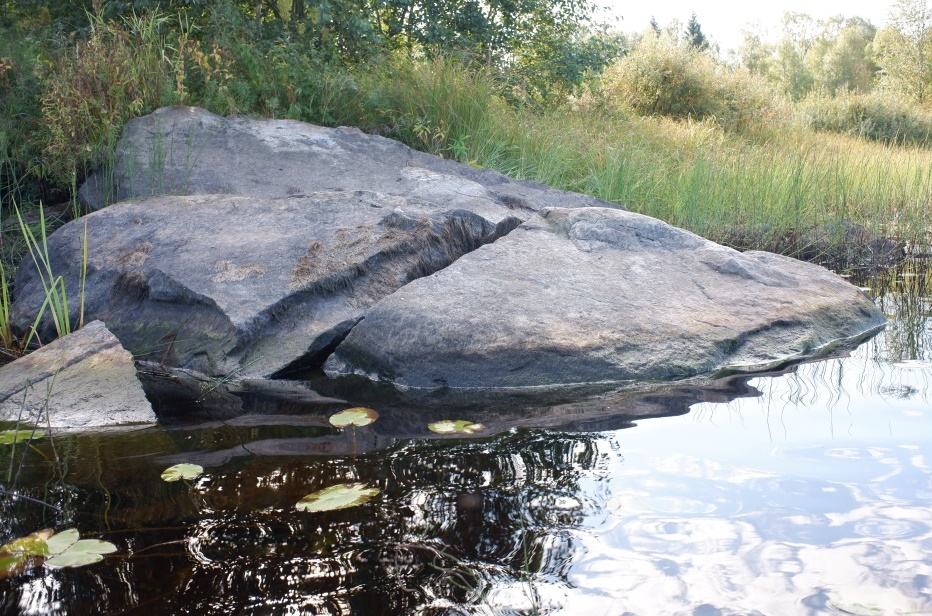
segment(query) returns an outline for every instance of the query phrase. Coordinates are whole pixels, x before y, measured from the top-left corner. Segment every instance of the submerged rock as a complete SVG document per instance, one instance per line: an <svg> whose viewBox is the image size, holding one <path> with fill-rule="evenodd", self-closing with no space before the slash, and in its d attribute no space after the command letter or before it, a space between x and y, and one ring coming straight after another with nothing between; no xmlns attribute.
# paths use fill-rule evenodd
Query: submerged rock
<svg viewBox="0 0 932 616"><path fill-rule="evenodd" d="M55 341L30 354L0 368L0 420L45 426L48 422L54 428L82 428L151 423L157 420L137 378L133 358L101 321L93 321L76 332Z"/></svg>
<svg viewBox="0 0 932 616"><path fill-rule="evenodd" d="M358 191L318 193L303 197L267 199L224 196L164 197L115 205L63 226L47 239L53 271L65 278L69 298L79 297L86 222L88 253L84 315L102 320L137 358L197 371L209 376L254 377L319 365L372 304L416 278L433 273L468 252L512 229L519 221L504 216L497 225L472 212L452 207L442 208L421 199ZM35 266L27 261L17 275L13 322L22 330L30 326L45 298L44 286ZM52 336L50 323L44 324L43 337Z"/></svg>
<svg viewBox="0 0 932 616"><path fill-rule="evenodd" d="M366 134L355 128L327 128L292 120L276 120L242 117L224 118L199 108L174 106L131 121L124 128L111 171L93 175L80 191L81 204L92 211L125 199L164 195L227 194L265 198L299 196L327 190L365 190L428 200L440 206L468 209L496 223L510 215L524 217L545 206L618 206L589 196L562 191L529 181L515 181L493 170L476 168L417 151L391 139Z"/></svg>
<svg viewBox="0 0 932 616"><path fill-rule="evenodd" d="M835 341L858 336L885 323L882 312L862 292L823 268L770 253L754 252L740 253L646 216L598 207L574 210L554 208L543 212L502 239L466 255L442 271L409 284L372 307L324 366L329 375L359 374L409 387L510 388L640 380L671 380L728 370L759 370L811 356Z"/></svg>

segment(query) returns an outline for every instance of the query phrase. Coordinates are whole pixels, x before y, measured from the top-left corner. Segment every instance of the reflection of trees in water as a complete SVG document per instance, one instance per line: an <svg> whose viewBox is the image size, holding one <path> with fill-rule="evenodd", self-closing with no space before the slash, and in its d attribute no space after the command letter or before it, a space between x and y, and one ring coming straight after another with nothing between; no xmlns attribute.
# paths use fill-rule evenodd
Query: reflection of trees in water
<svg viewBox="0 0 932 616"><path fill-rule="evenodd" d="M556 435L543 432L517 432L489 442L423 442L410 444L391 456L389 492L394 497L385 501L386 506L402 506L403 515L386 511L385 518L395 520L382 540L383 548L395 549L389 556L400 554L421 567L422 600L430 603L440 597L481 603L485 590L494 582L496 587L515 585L530 603L534 603L534 580L542 576L559 576L573 549L568 532L582 522L579 479L595 468L600 457L592 435Z"/></svg>
<svg viewBox="0 0 932 616"><path fill-rule="evenodd" d="M876 357L890 363L912 360L931 360L932 332L928 323L932 308L930 293L932 289L932 269L925 260L910 260L863 282L889 319L883 340L883 348L875 347Z"/></svg>
<svg viewBox="0 0 932 616"><path fill-rule="evenodd" d="M444 605L481 605L488 587L511 583L532 598L535 579L559 575L573 548L568 531L582 522L579 479L595 468L599 455L592 436L518 432L483 441L447 440L412 442L372 455L345 457L243 456L211 469L192 485L162 483L152 459L132 456L133 442L110 441L103 451L97 473L73 461L76 474L66 476L58 502L69 503L73 516L49 522L53 527L78 526L86 536L99 536L117 544L120 552L99 565L68 571L35 570L16 579L0 581L0 612L17 613L24 605L39 608L64 600L64 613L108 613L128 609L148 614L205 613L344 613L395 614L437 609ZM363 481L383 491L371 504L348 510L310 514L294 510L294 503L310 491L345 481ZM6 536L19 534L5 514L2 530ZM29 466L33 481L45 472L39 464ZM191 440L200 445L210 439L201 433ZM24 523L42 526L35 513ZM219 446L228 444L220 434Z"/></svg>

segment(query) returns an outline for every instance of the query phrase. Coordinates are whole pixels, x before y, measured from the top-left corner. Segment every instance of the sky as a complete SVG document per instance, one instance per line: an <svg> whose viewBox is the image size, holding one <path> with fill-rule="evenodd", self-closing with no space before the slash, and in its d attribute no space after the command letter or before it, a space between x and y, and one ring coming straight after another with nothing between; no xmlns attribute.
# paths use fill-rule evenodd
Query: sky
<svg viewBox="0 0 932 616"><path fill-rule="evenodd" d="M768 1L752 0L741 2L718 2L707 0L654 0L650 2L623 0L602 0L607 3L612 15L623 17L617 29L625 32L642 30L647 27L653 15L662 28L673 19L679 19L684 25L694 11L705 35L714 42L719 44L723 55L740 44L742 29L748 29L748 24L759 23L774 39L780 32L783 14L790 11L805 13L819 20L839 14L849 17L856 16L866 18L879 27L885 24L894 0L774 0Z"/></svg>

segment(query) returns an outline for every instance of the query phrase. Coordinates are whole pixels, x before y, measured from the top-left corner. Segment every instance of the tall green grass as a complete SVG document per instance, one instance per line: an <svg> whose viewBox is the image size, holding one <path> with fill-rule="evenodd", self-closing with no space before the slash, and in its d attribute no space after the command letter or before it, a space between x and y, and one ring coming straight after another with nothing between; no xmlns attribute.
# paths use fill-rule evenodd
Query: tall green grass
<svg viewBox="0 0 932 616"><path fill-rule="evenodd" d="M122 22L95 22L88 39L69 53L58 54L41 80L47 173L73 183L76 169L104 160L125 120L176 100L217 112L292 118L327 125L353 125L403 141L416 148L510 175L596 196L741 248L762 248L803 255L814 228L837 229L848 223L919 247L930 244L926 215L932 205L932 151L897 140L876 143L858 136L814 131L807 123L794 122L783 101L771 101L742 74L724 72L708 58L675 46L645 46L643 52L619 61L584 97L553 108L522 101L491 73L450 59L421 59L395 52L365 65L324 65L289 40L252 40L245 24L216 12L216 29L195 34L158 15ZM629 104L634 92L667 85L653 64L678 70L673 89L645 107ZM682 101L675 96L684 87L689 93Z"/></svg>
<svg viewBox="0 0 932 616"><path fill-rule="evenodd" d="M458 66L436 62L368 77L367 90L388 110L387 117L400 118L389 133L411 145L479 166L494 168L515 178L530 179L561 188L587 193L738 247L770 249L792 254L804 254L814 228L836 229L844 223L862 225L867 232L901 240L913 246L927 246L930 239L927 217L932 205L932 150L879 143L844 135L816 133L788 123L778 130L748 134L729 130L713 119L698 121L640 116L622 109L611 110L586 105L554 109L522 108L505 105L489 81ZM424 124L422 129L411 131L411 117ZM380 125L366 125L366 117L356 120L369 130L378 130Z"/></svg>

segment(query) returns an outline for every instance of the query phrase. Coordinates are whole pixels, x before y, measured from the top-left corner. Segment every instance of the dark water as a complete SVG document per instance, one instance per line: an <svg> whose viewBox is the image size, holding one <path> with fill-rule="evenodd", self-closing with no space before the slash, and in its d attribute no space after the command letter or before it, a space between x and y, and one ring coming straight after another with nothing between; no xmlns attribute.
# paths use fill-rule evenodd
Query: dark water
<svg viewBox="0 0 932 616"><path fill-rule="evenodd" d="M388 403L379 422L354 433L329 428L324 408L305 416L275 415L168 428L55 437L27 453L17 488L64 510L60 513L26 501L0 500L0 541L44 528L78 528L84 537L107 539L119 548L103 562L78 569L37 568L0 582L0 612L14 614L685 614L932 614L932 327L925 269L908 269L871 283L892 324L846 357L802 365L786 374L733 383L713 391L676 390L619 405L565 404L535 422L533 413L483 414L480 400L464 419L481 419L497 434L480 438L432 438L418 417ZM329 485L349 481L378 486L382 493L364 506L328 513L298 512L293 506L302 496ZM182 461L203 464L207 473L190 484L161 482L161 470ZM0 449L0 468L5 478L12 452ZM631 420L631 416L666 413L674 416Z"/></svg>

